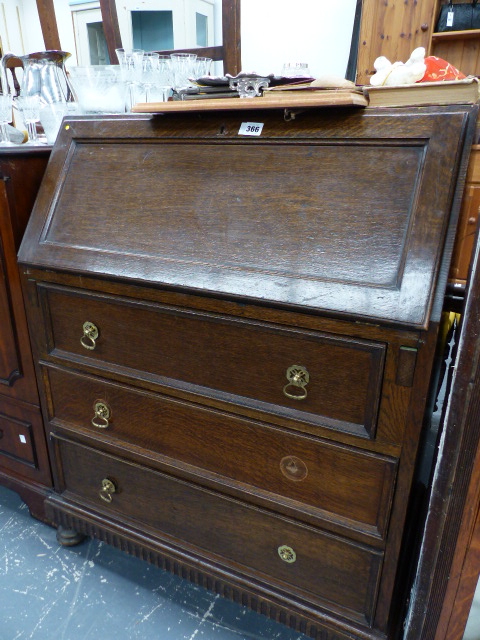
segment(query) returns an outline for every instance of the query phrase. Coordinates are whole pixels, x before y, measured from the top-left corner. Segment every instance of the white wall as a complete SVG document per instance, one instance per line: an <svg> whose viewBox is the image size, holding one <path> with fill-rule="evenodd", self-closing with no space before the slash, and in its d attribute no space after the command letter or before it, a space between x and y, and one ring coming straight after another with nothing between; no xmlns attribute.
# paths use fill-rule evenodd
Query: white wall
<svg viewBox="0 0 480 640"><path fill-rule="evenodd" d="M241 0L241 42L243 70L257 72L261 74L280 73L284 62L307 62L314 78L326 73L344 77L349 56L355 10L357 0Z"/></svg>
<svg viewBox="0 0 480 640"><path fill-rule="evenodd" d="M19 51L14 45L9 51L18 55L25 53L41 51L45 49L36 3L36 0L17 0L20 7L23 20L22 28L24 45L24 50Z"/></svg>

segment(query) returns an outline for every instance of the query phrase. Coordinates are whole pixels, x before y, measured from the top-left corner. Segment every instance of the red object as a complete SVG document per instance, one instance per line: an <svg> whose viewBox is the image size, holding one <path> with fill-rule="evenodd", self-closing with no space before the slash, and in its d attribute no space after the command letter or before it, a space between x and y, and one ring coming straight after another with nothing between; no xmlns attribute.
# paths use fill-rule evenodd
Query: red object
<svg viewBox="0 0 480 640"><path fill-rule="evenodd" d="M429 56L425 58L426 70L425 74L419 82L427 82L440 81L457 80L467 78L464 74L447 61L435 56Z"/></svg>

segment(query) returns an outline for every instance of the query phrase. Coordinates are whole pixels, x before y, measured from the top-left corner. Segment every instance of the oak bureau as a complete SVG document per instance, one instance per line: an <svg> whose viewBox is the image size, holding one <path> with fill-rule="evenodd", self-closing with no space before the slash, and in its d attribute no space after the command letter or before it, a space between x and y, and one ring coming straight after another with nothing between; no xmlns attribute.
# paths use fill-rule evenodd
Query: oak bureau
<svg viewBox="0 0 480 640"><path fill-rule="evenodd" d="M477 112L476 107L459 105L433 108L267 110L68 118L56 143L19 253L30 330L55 483L45 505L47 516L60 527L59 539L67 544L73 532L95 536L321 640L394 638L399 622L394 604L404 531L456 221ZM262 125L259 136L240 135L245 120Z"/></svg>

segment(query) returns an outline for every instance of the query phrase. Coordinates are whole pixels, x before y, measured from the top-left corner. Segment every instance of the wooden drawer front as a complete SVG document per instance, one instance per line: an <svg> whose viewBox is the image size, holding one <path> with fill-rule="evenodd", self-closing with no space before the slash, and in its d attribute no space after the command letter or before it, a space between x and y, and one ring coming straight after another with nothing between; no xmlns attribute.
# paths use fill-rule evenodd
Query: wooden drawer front
<svg viewBox="0 0 480 640"><path fill-rule="evenodd" d="M49 487L53 486L50 471L50 462L48 456L42 415L39 407L12 399L0 396L0 472L11 472L17 476L35 481Z"/></svg>
<svg viewBox="0 0 480 640"><path fill-rule="evenodd" d="M2 408L0 406L0 455L2 459L5 456L30 466L35 466L36 464L33 442L32 424L27 421L17 419L2 412ZM0 468L3 462L0 458Z"/></svg>
<svg viewBox="0 0 480 640"><path fill-rule="evenodd" d="M148 374L159 382L200 394L218 398L320 425L374 437L386 347L382 344L284 328L241 320L140 303L104 296L75 293L50 287L42 288L51 320L51 351L54 355L72 357L79 355L96 361L107 369L109 365L124 367L129 375ZM287 371L292 365L305 367L309 375L309 383L303 388L288 384ZM99 333L93 350L85 349L80 341L85 320L94 323ZM302 400L287 398L285 391L294 395L309 394Z"/></svg>
<svg viewBox="0 0 480 640"><path fill-rule="evenodd" d="M191 552L240 569L260 580L267 579L272 584L319 604L329 603L346 610L346 614L356 619L371 619L381 564L382 554L365 547L294 522L179 480L63 439L55 438L60 467L63 471L63 497L93 504L104 513L134 526L151 527L167 542L179 543ZM279 549L285 546L292 548L296 555L296 562L287 562L281 559ZM112 482L116 492L102 489L104 479Z"/></svg>
<svg viewBox="0 0 480 640"><path fill-rule="evenodd" d="M388 519L396 469L395 460L362 451L320 441L316 439L292 434L286 431L187 403L133 390L95 378L71 373L52 367L45 370L46 387L49 391L54 424L87 429L99 437L105 434L169 457L176 464L183 462L235 481L255 486L263 492L275 493L275 501L296 501L296 507L316 516L335 520L376 536L384 536ZM107 420L95 416L94 406L103 402L110 414ZM92 418L99 427L92 425Z"/></svg>

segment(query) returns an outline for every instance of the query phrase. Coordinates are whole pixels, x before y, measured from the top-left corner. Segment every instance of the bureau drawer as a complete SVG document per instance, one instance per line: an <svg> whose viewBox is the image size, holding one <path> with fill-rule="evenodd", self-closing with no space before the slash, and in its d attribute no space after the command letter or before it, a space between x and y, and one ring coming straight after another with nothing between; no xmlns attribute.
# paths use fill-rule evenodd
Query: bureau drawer
<svg viewBox="0 0 480 640"><path fill-rule="evenodd" d="M54 367L47 367L44 376L50 399L51 418L55 425L86 429L101 438L104 434L167 457L176 465L185 463L221 476L221 481L251 484L263 493L275 494L273 498L288 505L295 500L295 507L315 516L333 520L373 535L383 537L388 520L396 470L396 461L390 458L296 434L257 422L162 396L137 391L90 376L76 374Z"/></svg>
<svg viewBox="0 0 480 640"><path fill-rule="evenodd" d="M279 327L273 325L123 299L43 285L40 289L45 313L49 316L49 353L60 358L86 358L95 365L131 376L147 378L161 384L195 393L204 403L208 397L364 436L374 437L375 432L386 348L385 344ZM99 336L92 339L91 334L84 335L84 322L95 324Z"/></svg>
<svg viewBox="0 0 480 640"><path fill-rule="evenodd" d="M371 619L383 555L369 548L329 534L196 486L61 438L54 438L59 465L63 472L61 489L65 498L89 505L111 518L119 519L128 527L148 528L166 543L178 545L196 557L212 560L216 563L243 572L260 581L268 580L270 586L276 587L321 606L327 604L341 610L347 616L364 622Z"/></svg>

